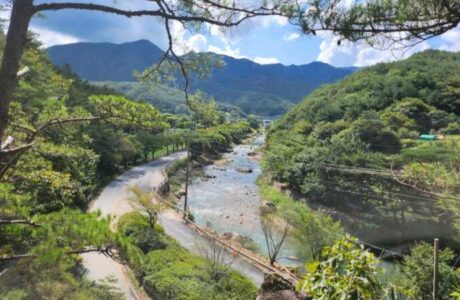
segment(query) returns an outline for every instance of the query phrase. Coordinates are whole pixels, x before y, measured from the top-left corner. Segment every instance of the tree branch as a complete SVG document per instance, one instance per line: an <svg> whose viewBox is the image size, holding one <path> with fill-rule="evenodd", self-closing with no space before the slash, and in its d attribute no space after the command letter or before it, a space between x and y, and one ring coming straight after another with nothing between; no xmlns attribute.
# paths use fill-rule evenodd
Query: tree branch
<svg viewBox="0 0 460 300"><path fill-rule="evenodd" d="M117 258L112 248L108 247L98 248L100 247L96 247L94 248L90 248L75 250L66 251L65 253L69 255L80 254L88 253L93 252L98 252L108 256L113 259L117 261ZM28 253L24 254L17 254L0 256L0 261L5 261L22 259L27 258L32 258L36 257L36 255Z"/></svg>
<svg viewBox="0 0 460 300"><path fill-rule="evenodd" d="M260 15L269 15L267 14L261 14L255 13L251 15L245 15L234 21L230 21L227 19L223 21L215 18L209 17L189 15L182 15L172 14L162 9L150 10L128 10L120 9L109 6L90 3L83 3L67 2L65 3L45 3L34 6L34 13L45 11L54 11L68 9L74 9L96 11L107 13L110 13L127 17L138 17L147 16L160 17L183 22L196 22L207 23L215 25L229 27L238 25L246 19Z"/></svg>
<svg viewBox="0 0 460 300"><path fill-rule="evenodd" d="M16 219L12 220L6 219L0 219L0 226L5 225L10 225L19 224L28 225L36 227L42 226L41 225L32 221L24 219Z"/></svg>

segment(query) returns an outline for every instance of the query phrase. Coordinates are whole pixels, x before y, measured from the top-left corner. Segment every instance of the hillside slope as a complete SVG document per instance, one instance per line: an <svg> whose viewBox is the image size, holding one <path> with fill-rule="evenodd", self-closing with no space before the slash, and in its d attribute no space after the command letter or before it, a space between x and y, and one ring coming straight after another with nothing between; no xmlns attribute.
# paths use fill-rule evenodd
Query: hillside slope
<svg viewBox="0 0 460 300"><path fill-rule="evenodd" d="M156 108L165 113L182 114L189 112L189 111L185 103L185 95L183 91L166 85L152 83L144 84L137 82L123 82L110 81L106 82L94 82L91 84L98 86L109 88L127 96L129 98L147 102L151 104ZM230 117L242 117L244 114L239 107L220 102L216 102L218 110L228 113Z"/></svg>
<svg viewBox="0 0 460 300"><path fill-rule="evenodd" d="M432 193L456 195L460 190L458 181L460 169L460 142L456 135L460 134L460 54L430 50L413 56L403 61L376 65L359 71L337 83L322 87L311 94L274 124L268 136L263 168L276 180L288 183L291 188L316 205L325 206L331 210L358 235L369 235L366 239L392 244L419 239L430 239L435 236L453 240L451 219L437 220L438 215L449 215L448 205L435 206L438 197ZM432 142L419 141L419 134L445 134L445 139Z"/></svg>
<svg viewBox="0 0 460 300"><path fill-rule="evenodd" d="M261 65L247 59L236 59L231 57L220 55L225 64L223 68L213 69L210 80L194 80L192 90L202 90L207 94L215 97L217 101L237 105L247 113L275 116L283 114L295 103L301 100L304 96L323 84L334 82L353 72L356 68L336 68L327 64L316 62L299 66L286 66L279 64ZM121 44L99 43L78 43L49 47L48 52L53 63L60 66L68 64L79 76L90 81L135 81L132 75L134 70L141 71L156 63L163 52L158 47L146 40L141 40L134 42Z"/></svg>
<svg viewBox="0 0 460 300"><path fill-rule="evenodd" d="M153 44L146 40L140 40L138 41L123 44L101 43L78 43L53 46L47 49L50 59L55 65L62 66L68 64L76 74L80 77L90 81L133 81L133 71L141 71L150 66L161 57L163 51Z"/></svg>

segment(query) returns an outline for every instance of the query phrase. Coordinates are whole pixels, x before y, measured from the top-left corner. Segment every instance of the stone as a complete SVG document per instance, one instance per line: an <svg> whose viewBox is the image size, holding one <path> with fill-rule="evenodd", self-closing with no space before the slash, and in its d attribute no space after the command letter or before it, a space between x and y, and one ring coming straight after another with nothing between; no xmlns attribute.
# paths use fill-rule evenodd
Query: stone
<svg viewBox="0 0 460 300"><path fill-rule="evenodd" d="M257 297L256 300L303 300L310 299L305 295L296 293L294 285L288 281L282 278L274 273L267 273L264 277L264 281L262 284Z"/></svg>
<svg viewBox="0 0 460 300"><path fill-rule="evenodd" d="M252 173L253 171L253 169L249 167L240 167L236 169L238 172L243 173Z"/></svg>

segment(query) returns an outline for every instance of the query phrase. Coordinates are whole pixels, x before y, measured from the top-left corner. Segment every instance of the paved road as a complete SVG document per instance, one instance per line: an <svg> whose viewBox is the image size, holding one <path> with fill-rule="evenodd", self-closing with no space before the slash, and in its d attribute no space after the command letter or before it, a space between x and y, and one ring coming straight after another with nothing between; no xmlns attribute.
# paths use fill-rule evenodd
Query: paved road
<svg viewBox="0 0 460 300"><path fill-rule="evenodd" d="M125 213L133 210L128 200L129 192L128 194L129 187L136 186L147 189L151 189L163 179L162 171L166 165L181 157L185 157L186 152L179 152L133 168L125 172L120 176L105 187L100 194L90 205L89 211L93 211L100 210L103 216L112 215L115 219ZM98 280L110 276L114 277L116 281L115 285L124 293L126 299L130 299L138 300L143 299L143 296L137 292L134 285L129 278L127 270L125 266L114 261L110 258L98 253L87 253L82 255L83 264L88 271L87 277L92 280Z"/></svg>
<svg viewBox="0 0 460 300"><path fill-rule="evenodd" d="M125 213L133 210L128 200L129 195L128 191L130 186L137 186L144 189L150 190L162 181L163 177L163 169L170 163L177 159L186 156L185 152L179 152L128 170L104 188L100 195L91 203L89 211L93 211L100 210L103 216L112 215L115 219ZM125 266L120 264L101 254L95 253L82 254L83 263L88 271L88 278L92 280L98 280L110 276L116 278L116 285L125 295L126 299L133 299L138 300L143 299L143 296L136 292L134 285L130 280ZM200 249L196 245L205 243L205 240L200 236L196 234L194 230L185 225L179 215L172 210L164 210L159 217L159 221L164 228L166 233L174 238L184 247L195 253L200 253ZM263 282L263 272L244 260L239 259L233 262L233 267L249 278L258 286ZM227 254L226 259L231 260L231 256Z"/></svg>

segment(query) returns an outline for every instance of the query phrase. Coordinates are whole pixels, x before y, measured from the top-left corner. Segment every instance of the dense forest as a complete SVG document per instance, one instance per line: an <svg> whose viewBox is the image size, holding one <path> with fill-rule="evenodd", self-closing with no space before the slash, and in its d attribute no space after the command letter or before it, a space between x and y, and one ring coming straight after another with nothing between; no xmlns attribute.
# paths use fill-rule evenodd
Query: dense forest
<svg viewBox="0 0 460 300"><path fill-rule="evenodd" d="M356 72L338 83L322 87L307 97L298 105L274 124L269 133L265 150L264 169L277 181L287 183L294 193L314 207L322 208L331 213L359 237L385 245L401 245L418 240L430 240L434 237L438 237L448 244L458 245L458 232L455 217L458 212L455 208L458 197L459 156L460 110L460 54L439 51L427 51L400 62L378 64ZM424 141L419 139L420 134L435 134L438 140Z"/></svg>
<svg viewBox="0 0 460 300"><path fill-rule="evenodd" d="M186 147L187 128L193 123L197 126L191 141L194 156L213 154L240 140L252 130L247 122L228 123L224 114L216 109L215 103L207 99L199 92L189 99L196 116L164 114L147 103L127 99L114 90L90 85L67 70L56 69L31 34L21 65L26 70L20 81L11 106L11 117L6 135L9 136L1 148L15 150L15 146L24 143L28 146L15 154L11 160L2 160L0 191L2 221L0 225L0 263L2 270L0 278L0 299L116 299L121 297L109 281L96 283L86 280L78 253L96 251L112 255L112 249L119 249L123 259L137 264L139 279L188 267L191 271L183 275L193 281L199 281L208 276L206 259L193 256L166 236L158 224L154 229L145 228L142 216L126 217L122 223L122 229L116 233L109 231L109 220L92 213L85 213L88 203L108 181L128 167ZM171 293L173 285L182 293L198 293L206 287L211 298L242 297L240 293L255 294L255 287L236 273L224 282L209 277L202 287L186 285L180 288L167 277L155 281L156 286L149 285L149 280L145 279L146 291L156 296ZM157 265L155 256L162 257L169 254L172 265ZM0 34L0 48L3 47L4 36Z"/></svg>
<svg viewBox="0 0 460 300"><path fill-rule="evenodd" d="M109 88L114 90L126 96L131 99L148 102L161 111L161 112L175 114L185 114L190 112L186 104L184 91L167 85L150 82L146 83L138 82L119 82L110 81L106 82L92 82L93 85ZM245 117L245 115L239 107L219 102L216 102L218 110L225 113L227 118L232 119L236 119Z"/></svg>

